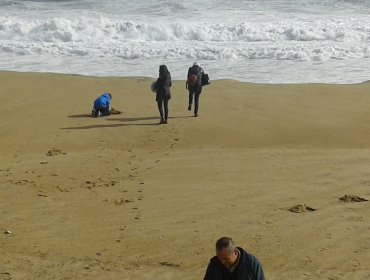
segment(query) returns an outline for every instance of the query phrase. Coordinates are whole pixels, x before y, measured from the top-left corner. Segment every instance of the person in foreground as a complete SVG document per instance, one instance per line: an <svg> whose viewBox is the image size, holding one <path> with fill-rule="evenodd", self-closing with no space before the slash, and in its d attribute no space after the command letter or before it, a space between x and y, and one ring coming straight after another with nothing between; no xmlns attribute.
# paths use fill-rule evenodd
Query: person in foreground
<svg viewBox="0 0 370 280"><path fill-rule="evenodd" d="M192 67L188 68L188 72L186 84L186 89L188 89L189 93L189 99L188 110L191 111L191 110L193 99L194 96L194 104L195 102L194 111L194 116L196 117L198 116L199 102L199 97L202 91L202 76L204 73L203 69L200 66L197 62L194 62Z"/></svg>
<svg viewBox="0 0 370 280"><path fill-rule="evenodd" d="M170 98L171 100L171 95L170 88L172 84L171 79L171 75L169 71L168 70L166 65L160 65L159 70L159 76L157 80L155 88L156 90L156 99L158 107L160 114L160 123L158 124L167 124L168 120L168 105Z"/></svg>
<svg viewBox="0 0 370 280"><path fill-rule="evenodd" d="M93 117L106 116L111 114L110 110L111 108L110 107L112 96L110 93L104 93L95 100L93 105L93 109L91 114Z"/></svg>
<svg viewBox="0 0 370 280"><path fill-rule="evenodd" d="M247 252L242 247L237 247L232 239L228 237L221 237L216 243L216 256L211 259L208 265L204 280L265 280L265 279L261 263L259 262L257 258Z"/></svg>

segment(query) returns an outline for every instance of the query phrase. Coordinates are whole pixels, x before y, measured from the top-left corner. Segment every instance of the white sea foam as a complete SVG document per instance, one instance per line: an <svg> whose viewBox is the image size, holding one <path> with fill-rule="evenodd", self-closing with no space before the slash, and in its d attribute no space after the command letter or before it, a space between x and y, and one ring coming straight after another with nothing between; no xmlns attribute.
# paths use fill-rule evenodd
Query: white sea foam
<svg viewBox="0 0 370 280"><path fill-rule="evenodd" d="M287 0L267 0L257 3L253 1L230 1L210 0L207 5L208 10L191 10L192 0L180 4L175 1L161 1L149 0L145 3L109 0L105 2L89 0L69 1L23 1L5 0L0 5L0 69L22 71L46 71L68 73L107 75L134 75L151 76L156 75L158 65L164 63L170 64L175 78L183 78L185 66L196 60L211 69L213 78L236 78L242 80L258 82L354 82L368 79L370 55L370 15L365 13L370 9L367 1L301 0L301 6L293 5ZM273 74L273 78L263 75L257 76L253 71ZM280 67L286 70L281 72Z"/></svg>
<svg viewBox="0 0 370 280"><path fill-rule="evenodd" d="M104 55L122 57L126 59L161 57L167 57L209 59L269 58L276 59L316 59L320 56L326 59L365 58L369 56L370 43L370 19L303 22L278 22L274 24L241 23L236 25L216 24L203 24L201 29L197 24L157 24L137 23L130 21L115 21L104 18L97 20L82 18L73 20L55 17L50 19L41 20L37 19L29 20L0 17L0 26L1 48L4 52L20 54L44 54L85 56Z"/></svg>

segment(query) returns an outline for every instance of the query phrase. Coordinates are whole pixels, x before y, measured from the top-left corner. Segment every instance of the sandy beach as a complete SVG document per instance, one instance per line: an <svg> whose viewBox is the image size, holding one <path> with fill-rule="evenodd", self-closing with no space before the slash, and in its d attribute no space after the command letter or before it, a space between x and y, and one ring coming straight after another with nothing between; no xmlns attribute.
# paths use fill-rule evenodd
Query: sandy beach
<svg viewBox="0 0 370 280"><path fill-rule="evenodd" d="M0 94L3 103L0 117L0 279L122 279L189 280L202 279L209 260L214 254L214 243L220 236L232 236L238 244L257 257L264 267L266 279L370 279L370 202L344 202L338 199L345 195L355 195L370 200L370 82L351 85L306 84L276 85L243 83L229 80L213 81L201 94L199 117L195 119L187 109L187 94L184 81L173 81L169 125L157 125L159 118L154 95L149 91L152 78L109 78L51 74L0 72ZM105 91L113 95L112 106L123 114L99 118L89 117L93 100ZM289 210L296 205L306 205L311 211L295 213Z"/></svg>

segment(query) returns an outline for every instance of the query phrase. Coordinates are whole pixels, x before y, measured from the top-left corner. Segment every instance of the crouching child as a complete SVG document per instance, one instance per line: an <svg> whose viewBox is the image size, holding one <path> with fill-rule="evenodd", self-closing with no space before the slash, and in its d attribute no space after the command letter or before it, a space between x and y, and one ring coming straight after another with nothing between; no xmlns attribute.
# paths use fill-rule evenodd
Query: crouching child
<svg viewBox="0 0 370 280"><path fill-rule="evenodd" d="M110 107L112 96L110 93L104 93L95 100L93 105L93 109L91 115L92 117L96 117L105 116L111 115L111 107Z"/></svg>

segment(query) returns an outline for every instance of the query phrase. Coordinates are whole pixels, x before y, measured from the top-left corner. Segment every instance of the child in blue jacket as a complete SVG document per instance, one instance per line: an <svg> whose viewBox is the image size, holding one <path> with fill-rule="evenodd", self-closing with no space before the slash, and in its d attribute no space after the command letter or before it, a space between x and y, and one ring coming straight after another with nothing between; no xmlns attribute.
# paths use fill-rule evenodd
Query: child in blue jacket
<svg viewBox="0 0 370 280"><path fill-rule="evenodd" d="M93 117L106 116L111 114L110 109L110 105L112 97L113 96L109 93L104 93L94 101L93 107L92 114L91 114Z"/></svg>

